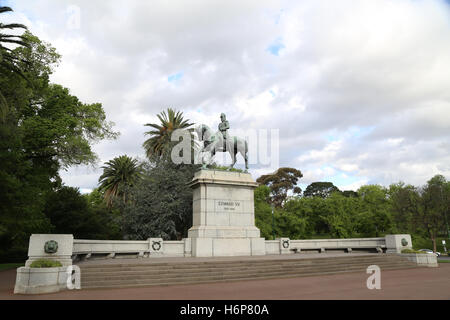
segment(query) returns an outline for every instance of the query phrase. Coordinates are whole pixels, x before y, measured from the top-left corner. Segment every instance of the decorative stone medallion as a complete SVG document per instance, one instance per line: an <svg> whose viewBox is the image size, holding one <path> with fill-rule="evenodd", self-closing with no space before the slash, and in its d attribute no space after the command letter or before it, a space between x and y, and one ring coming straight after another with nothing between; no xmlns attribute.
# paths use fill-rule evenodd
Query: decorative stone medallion
<svg viewBox="0 0 450 320"><path fill-rule="evenodd" d="M402 238L401 241L402 246L407 246L408 245L408 241L404 238Z"/></svg>
<svg viewBox="0 0 450 320"><path fill-rule="evenodd" d="M289 240L283 240L282 246L284 246L282 247L286 249L289 248Z"/></svg>
<svg viewBox="0 0 450 320"><path fill-rule="evenodd" d="M57 252L58 248L58 243L54 240L50 240L46 242L45 241L44 248L45 253L52 254Z"/></svg>
<svg viewBox="0 0 450 320"><path fill-rule="evenodd" d="M159 251L161 248L161 243L158 241L152 241L152 249L155 251Z"/></svg>

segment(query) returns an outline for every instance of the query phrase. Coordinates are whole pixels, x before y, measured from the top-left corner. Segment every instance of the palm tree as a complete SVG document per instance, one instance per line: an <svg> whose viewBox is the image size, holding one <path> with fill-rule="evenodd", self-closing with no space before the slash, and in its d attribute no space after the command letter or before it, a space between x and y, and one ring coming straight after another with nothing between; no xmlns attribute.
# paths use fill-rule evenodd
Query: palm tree
<svg viewBox="0 0 450 320"><path fill-rule="evenodd" d="M25 36L6 34L2 32L7 29L14 29L18 28L27 29L26 25L14 23L10 24L4 24L0 22L0 72L8 73L13 72L20 75L20 76L24 77L22 72L17 66L17 62L20 60L12 54L12 50L4 45L9 44L17 44L17 45L29 47L29 45L24 37ZM7 102L4 96L0 90L0 118L3 123L9 110ZM0 14L13 11L10 7L2 6L0 9Z"/></svg>
<svg viewBox="0 0 450 320"><path fill-rule="evenodd" d="M125 203L129 200L127 194L128 188L136 184L142 178L142 168L137 159L134 159L126 155L122 155L113 159L113 160L106 162L103 167L103 173L99 179L99 191L104 192L104 197L108 206L111 207L115 199L123 198L121 200Z"/></svg>
<svg viewBox="0 0 450 320"><path fill-rule="evenodd" d="M184 120L182 112L178 111L168 108L167 113L164 111L157 115L158 119L160 120L160 124L149 123L144 125L155 129L144 133L150 136L143 144L146 154L149 158L153 155L161 156L168 148L171 144L171 140L170 140L172 132L177 129L184 129L189 127L193 124L188 122L190 120Z"/></svg>

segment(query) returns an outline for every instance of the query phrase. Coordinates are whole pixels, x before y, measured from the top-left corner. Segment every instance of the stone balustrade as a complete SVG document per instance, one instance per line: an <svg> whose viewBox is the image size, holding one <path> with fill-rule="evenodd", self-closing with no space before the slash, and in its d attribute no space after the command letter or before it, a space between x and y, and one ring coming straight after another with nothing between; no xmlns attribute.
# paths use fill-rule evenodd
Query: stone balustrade
<svg viewBox="0 0 450 320"><path fill-rule="evenodd" d="M190 256L190 251L186 248L185 238L181 241L165 241L161 238L150 238L147 240L94 240L74 239L72 257L73 260L82 260L96 257L101 258L118 258L134 256L137 257L179 257ZM184 252L187 251L187 256Z"/></svg>
<svg viewBox="0 0 450 320"><path fill-rule="evenodd" d="M386 250L386 241L385 237L381 237L377 238L361 238L339 239L323 239L301 240L290 240L290 249L297 249L297 251L305 251L316 250L322 252L329 250L345 250L349 252L353 250L371 250L375 251L382 252Z"/></svg>
<svg viewBox="0 0 450 320"><path fill-rule="evenodd" d="M114 257L118 256L122 254L129 254L144 255L149 253L149 241L141 241L119 240L90 240L74 239L73 246L73 258L89 258L94 255L95 256L99 256Z"/></svg>
<svg viewBox="0 0 450 320"><path fill-rule="evenodd" d="M55 292L62 290L68 285L66 281L71 274L72 262L74 261L92 258L121 258L126 257L147 258L170 257L189 257L194 256L193 251L193 238L185 238L179 241L165 241L161 238L151 238L139 241L129 240L96 240L74 239L72 234L33 234L30 238L28 257L25 266L17 270L15 293L29 294ZM299 240L292 240L288 238L282 238L274 240L263 240L262 254L270 255L281 254L293 254L315 250L322 253L331 250L344 250L348 252L355 250L368 250L391 253L401 253L401 250L413 248L410 235L387 235L382 238L327 239ZM61 262L62 268L45 268L41 269L31 268L32 262L40 259L53 260ZM413 255L409 259L420 265L437 266L436 258L425 255ZM230 245L235 244L236 238L227 239Z"/></svg>
<svg viewBox="0 0 450 320"><path fill-rule="evenodd" d="M160 238L149 238L151 239L138 241L124 240L89 240L73 239L72 259L82 259L98 257L113 258L128 257L132 256L149 258L158 257L187 257L191 256L191 239L187 238L177 241L165 241ZM360 250L372 251L381 253L387 251L400 253L400 249L411 248L411 239L409 235L388 235L385 237L369 238L326 239L292 240L288 238L282 238L275 240L265 240L265 254L291 254L301 252L324 252L332 250L341 250L349 252ZM407 243L403 246L399 241L394 241L397 239L405 239Z"/></svg>

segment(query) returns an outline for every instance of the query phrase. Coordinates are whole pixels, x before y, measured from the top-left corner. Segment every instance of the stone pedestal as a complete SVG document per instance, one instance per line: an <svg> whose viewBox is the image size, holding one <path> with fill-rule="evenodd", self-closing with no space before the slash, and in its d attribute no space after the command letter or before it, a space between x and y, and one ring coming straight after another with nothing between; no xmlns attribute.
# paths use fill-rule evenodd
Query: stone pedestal
<svg viewBox="0 0 450 320"><path fill-rule="evenodd" d="M289 250L291 249L290 244L290 239L288 238L280 238L280 254L290 254L293 253Z"/></svg>
<svg viewBox="0 0 450 320"><path fill-rule="evenodd" d="M14 294L38 294L58 292L67 289L67 281L69 274L66 267L44 268L37 268L20 267L17 270Z"/></svg>
<svg viewBox="0 0 450 320"><path fill-rule="evenodd" d="M192 256L202 257L213 256L232 256L265 255L265 239L260 237L260 232L254 223L254 189L258 186L249 173L244 173L215 170L199 170L195 175L191 184L193 191L193 226L189 230L188 234L192 244Z"/></svg>
<svg viewBox="0 0 450 320"><path fill-rule="evenodd" d="M29 267L33 261L42 259L53 260L61 262L62 266L72 266L73 234L32 234L29 241L28 258L26 262L25 267ZM51 241L57 244L57 247L54 252L46 252L45 247L47 242L49 242Z"/></svg>
<svg viewBox="0 0 450 320"><path fill-rule="evenodd" d="M400 253L404 249L412 249L412 243L411 236L408 234L396 234L394 235L387 235L385 236L386 242L386 249L387 247L386 253Z"/></svg>

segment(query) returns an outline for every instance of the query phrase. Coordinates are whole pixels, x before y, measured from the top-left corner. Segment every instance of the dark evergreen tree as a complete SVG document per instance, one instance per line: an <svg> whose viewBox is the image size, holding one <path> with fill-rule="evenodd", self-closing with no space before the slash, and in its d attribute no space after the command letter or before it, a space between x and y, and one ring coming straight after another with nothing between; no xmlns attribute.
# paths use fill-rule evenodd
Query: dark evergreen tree
<svg viewBox="0 0 450 320"><path fill-rule="evenodd" d="M309 185L308 185L303 194L306 197L312 197L316 196L319 197L326 198L332 194L330 193L336 192L340 192L340 191L333 183L329 182L314 182Z"/></svg>

